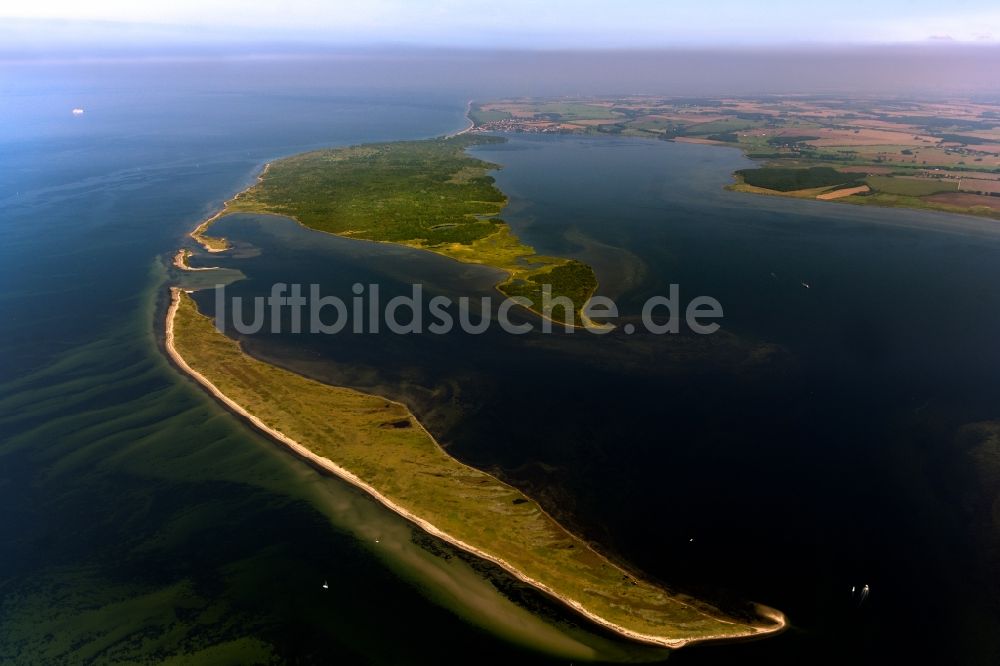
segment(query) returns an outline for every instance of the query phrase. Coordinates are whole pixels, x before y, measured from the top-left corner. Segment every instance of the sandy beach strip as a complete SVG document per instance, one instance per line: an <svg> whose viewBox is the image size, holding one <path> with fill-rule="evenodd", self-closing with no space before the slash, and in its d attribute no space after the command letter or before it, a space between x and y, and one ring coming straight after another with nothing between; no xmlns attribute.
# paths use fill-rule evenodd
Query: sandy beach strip
<svg viewBox="0 0 1000 666"><path fill-rule="evenodd" d="M187 262L188 258L193 255L192 251L183 247L173 256L172 265L177 269L185 271L208 271L219 270L219 267L192 267Z"/></svg>
<svg viewBox="0 0 1000 666"><path fill-rule="evenodd" d="M475 124L469 116L473 100L471 99L467 101L465 116L468 124L465 128L444 136L446 139L455 137L466 133L472 130L475 126Z"/></svg>

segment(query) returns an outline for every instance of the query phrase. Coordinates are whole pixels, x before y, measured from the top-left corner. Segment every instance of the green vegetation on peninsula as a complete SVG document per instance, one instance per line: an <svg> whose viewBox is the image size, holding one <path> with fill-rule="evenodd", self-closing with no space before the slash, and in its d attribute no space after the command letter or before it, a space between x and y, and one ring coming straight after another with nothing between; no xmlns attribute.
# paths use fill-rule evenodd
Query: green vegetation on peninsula
<svg viewBox="0 0 1000 666"><path fill-rule="evenodd" d="M695 641L762 635L780 630L785 625L781 614L762 607L760 620L732 617L707 604L665 590L636 578L597 553L584 541L566 531L527 496L489 475L459 462L447 454L404 405L379 396L324 384L250 357L241 350L237 342L217 331L209 318L199 313L193 300L176 287L167 319L167 350L178 365L220 399L276 439L318 465L365 489L381 502L436 535L497 564L606 627L631 638L674 648Z"/></svg>
<svg viewBox="0 0 1000 666"><path fill-rule="evenodd" d="M508 273L508 278L496 286L502 294L530 298L533 311L541 313L543 285L551 285L551 297L568 297L574 305L573 322L582 322L581 312L598 285L592 268L573 259L540 255L513 234L506 222L497 217L508 201L487 172L498 166L465 154L469 146L502 142L502 138L467 135L444 138L361 145L310 152L275 161L267 166L257 183L227 202L223 210L198 227L192 235L212 252L227 248L226 240L206 235L211 224L224 215L235 213L267 213L290 217L312 229L354 239L396 243L435 252L462 262L493 266ZM570 319L564 309L555 306L548 316L559 323Z"/></svg>

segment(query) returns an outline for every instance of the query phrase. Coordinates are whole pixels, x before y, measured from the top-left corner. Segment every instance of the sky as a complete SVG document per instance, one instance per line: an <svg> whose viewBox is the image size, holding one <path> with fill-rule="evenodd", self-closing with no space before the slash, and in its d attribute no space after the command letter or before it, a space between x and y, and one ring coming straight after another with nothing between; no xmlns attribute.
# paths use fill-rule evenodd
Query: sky
<svg viewBox="0 0 1000 666"><path fill-rule="evenodd" d="M995 0L840 0L815 4L798 0L694 0L227 0L34 0L0 0L0 38L28 45L46 42L139 42L152 40L187 42L218 40L233 42L297 42L334 45L385 44L452 47L585 49L590 48L645 48L788 45L793 44L857 44L951 42L1000 44L1000 3Z"/></svg>

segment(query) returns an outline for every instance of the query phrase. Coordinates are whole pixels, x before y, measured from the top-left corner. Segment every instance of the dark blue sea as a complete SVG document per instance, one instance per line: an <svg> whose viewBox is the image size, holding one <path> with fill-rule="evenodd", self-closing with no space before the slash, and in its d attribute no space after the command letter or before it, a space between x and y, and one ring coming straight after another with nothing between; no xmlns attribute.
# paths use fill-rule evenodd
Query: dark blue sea
<svg viewBox="0 0 1000 666"><path fill-rule="evenodd" d="M725 307L721 330L713 335L588 334L248 335L240 339L252 354L308 375L405 400L454 456L517 485L604 552L665 585L736 608L749 599L784 610L792 627L779 637L751 643L687 648L673 654L617 640L486 565L422 533L347 485L321 475L247 428L171 367L160 351L166 287L178 278L169 261L192 227L249 184L268 160L318 147L437 136L462 128L467 99L490 94L489 85L388 83L358 74L342 60L93 63L2 65L0 81L0 663L161 662L175 657L193 663L554 663L670 660L679 663L996 663L1000 655L997 503L1000 499L1000 235L991 221L932 213L752 196L723 190L733 170L750 164L734 149L635 139L510 135L504 144L476 147L473 154L503 166L494 176L511 201L503 217L536 250L588 261L627 322L637 321L645 300L679 284L682 300L709 295ZM446 296L490 295L496 273L413 250L318 235L284 218L239 215L218 223L237 251L190 262L225 269L231 295L267 295L274 282L312 284L346 296L352 283L379 283L386 297L407 292L414 281ZM863 604L850 590L867 585L871 593ZM213 297L203 291L198 304L211 314Z"/></svg>

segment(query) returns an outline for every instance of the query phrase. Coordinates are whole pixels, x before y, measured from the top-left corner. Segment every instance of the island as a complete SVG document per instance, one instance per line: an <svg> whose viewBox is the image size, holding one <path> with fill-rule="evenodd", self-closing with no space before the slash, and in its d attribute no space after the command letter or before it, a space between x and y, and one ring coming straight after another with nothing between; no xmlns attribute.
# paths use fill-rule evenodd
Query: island
<svg viewBox="0 0 1000 666"><path fill-rule="evenodd" d="M520 132L623 136L734 147L762 163L758 168L738 170L730 189L742 192L862 205L916 208L1000 219L1000 105L980 100L925 101L808 95L770 95L741 98L735 97L708 98L635 96L610 98L518 98L472 103L468 114L474 123L471 133Z"/></svg>
<svg viewBox="0 0 1000 666"><path fill-rule="evenodd" d="M505 296L525 298L532 303L529 309L556 322L581 327L591 325L583 310L599 284L591 267L573 259L541 255L518 239L499 215L508 201L487 172L500 167L466 154L470 146L502 142L502 138L461 134L437 139L370 144L309 152L268 163L256 183L225 203L223 209L198 226L191 235L206 249L215 253L227 249L227 240L208 235L210 227L219 219L232 213L260 213L286 216L311 229L354 239L394 243L430 251L463 262L494 267L506 272L507 278L495 287ZM572 313L558 306L543 312L543 288L550 287L550 299L565 297L573 304Z"/></svg>
<svg viewBox="0 0 1000 666"><path fill-rule="evenodd" d="M346 480L429 533L494 564L611 631L630 639L675 649L696 642L759 637L778 632L786 626L784 615L773 609L756 605L756 617L735 617L701 601L657 587L613 563L557 523L535 501L495 477L451 458L404 404L355 390L327 385L251 357L234 340L216 330L212 320L198 312L194 300L183 290L174 286L166 320L165 349L174 363L228 408L314 466Z"/></svg>

